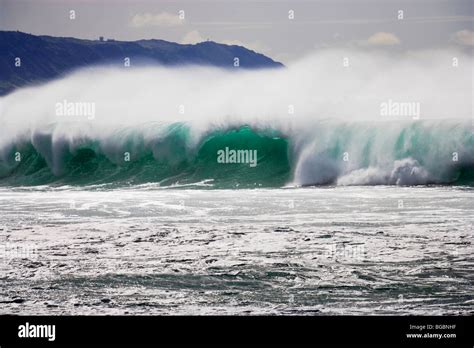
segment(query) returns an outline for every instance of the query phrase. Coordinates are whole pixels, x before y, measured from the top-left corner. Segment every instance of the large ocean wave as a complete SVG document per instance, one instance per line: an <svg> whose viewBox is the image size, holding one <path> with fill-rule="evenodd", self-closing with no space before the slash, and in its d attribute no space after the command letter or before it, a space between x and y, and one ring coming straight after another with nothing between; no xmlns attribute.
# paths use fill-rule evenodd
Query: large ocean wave
<svg viewBox="0 0 474 348"><path fill-rule="evenodd" d="M209 187L224 188L300 186L311 185L412 185L449 184L472 185L474 181L474 125L472 113L472 59L458 52L459 67L451 67L452 52L429 52L392 57L375 52L370 53L350 52L350 67L344 67L341 62L348 52L326 51L283 69L246 72L235 72L206 68L141 68L121 71L101 68L82 71L44 85L21 89L0 99L0 185L21 185L64 184L87 185L108 183L115 185L158 183L163 186L205 183ZM393 103L415 103L418 107L413 115L386 115L380 105ZM223 151L252 151L256 156L254 167L245 161L218 160ZM58 105L86 103L94 108L82 109L82 116L58 111Z"/></svg>
<svg viewBox="0 0 474 348"><path fill-rule="evenodd" d="M34 134L29 140L13 143L1 153L0 172L0 183L8 185L76 184L83 185L110 183L117 185L139 184L153 182L162 185L188 185L205 181L212 187L222 188L279 187L286 185L385 185L474 184L474 137L467 122L423 122L404 124L344 123L322 122L312 127L312 131L302 138L300 134L285 134L278 130L269 128L253 129L247 126L209 130L198 141L192 137L189 125L178 123L167 126L148 125L138 129L123 129L102 138L87 137L68 139L55 137L55 126ZM256 153L255 167L244 161L238 163L222 163L218 162L219 152L227 150L250 150ZM15 161L15 154L21 154L21 161Z"/></svg>

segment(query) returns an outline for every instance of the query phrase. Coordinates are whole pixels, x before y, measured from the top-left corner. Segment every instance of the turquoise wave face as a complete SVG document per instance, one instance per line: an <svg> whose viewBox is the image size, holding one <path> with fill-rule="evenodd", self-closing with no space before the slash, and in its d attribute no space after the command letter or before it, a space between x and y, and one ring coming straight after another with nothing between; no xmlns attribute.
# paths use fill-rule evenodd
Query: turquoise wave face
<svg viewBox="0 0 474 348"><path fill-rule="evenodd" d="M439 184L474 185L474 135L467 122L429 123L417 122L404 124L359 123L349 124L322 123L297 132L283 134L275 128L257 129L247 126L213 129L196 139L189 125L182 123L160 126L149 125L144 128L125 128L103 137L84 136L77 139L54 137L54 125L34 134L26 141L19 141L3 149L0 164L0 185L14 186L25 185L87 185L108 184L116 186L156 183L162 186L194 186L216 188L229 188L280 187L288 184L301 185L415 185Z"/></svg>
<svg viewBox="0 0 474 348"><path fill-rule="evenodd" d="M274 131L254 131L246 126L236 129L214 131L203 137L197 146L191 147L189 129L185 124L175 124L157 130L161 135L151 142L146 142L143 137L133 131L114 134L114 153L109 153L104 145L93 141L89 141L76 148L72 152L64 151L60 159L61 167L56 173L51 169L55 164L47 161L31 143L17 145L10 150L12 159L18 152L22 157L18 163L2 163L2 176L0 183L4 185L42 185L46 184L65 185L91 185L109 183L116 185L133 185L153 182L164 186L173 185L186 185L207 181L215 188L280 187L290 180L290 170L288 142ZM42 145L52 143L50 137L46 136L42 140Z"/></svg>

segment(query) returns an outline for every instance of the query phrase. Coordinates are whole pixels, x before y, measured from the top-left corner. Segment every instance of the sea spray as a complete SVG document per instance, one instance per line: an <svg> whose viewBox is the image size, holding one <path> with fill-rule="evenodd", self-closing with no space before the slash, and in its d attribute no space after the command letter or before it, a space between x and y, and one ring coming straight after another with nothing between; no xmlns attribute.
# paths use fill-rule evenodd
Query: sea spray
<svg viewBox="0 0 474 348"><path fill-rule="evenodd" d="M447 63L452 55L449 51L386 54L382 53L353 51L350 70L340 65L341 50L323 50L286 68L260 71L229 71L221 69L197 67L175 68L138 68L123 70L101 68L87 69L41 86L21 89L0 99L0 184L13 185L114 183L118 185L151 182L167 185L212 180L214 187L271 187L288 185L362 185L391 184L396 185L472 183L474 179L472 174L474 150L470 75L473 61L461 52L455 52L463 63L455 68ZM218 162L218 150L226 149L249 149L258 153L258 164L254 167L230 163L224 166ZM56 114L54 106L65 101L94 103L94 117L66 117ZM388 103L387 115L380 112L382 103ZM394 113L393 103L406 103ZM412 109L403 108L408 102Z"/></svg>

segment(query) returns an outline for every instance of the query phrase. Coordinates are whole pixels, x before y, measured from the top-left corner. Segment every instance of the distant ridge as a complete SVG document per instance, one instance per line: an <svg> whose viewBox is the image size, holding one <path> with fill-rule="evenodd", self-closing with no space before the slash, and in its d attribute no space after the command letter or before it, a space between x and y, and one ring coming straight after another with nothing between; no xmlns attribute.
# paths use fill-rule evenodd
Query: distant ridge
<svg viewBox="0 0 474 348"><path fill-rule="evenodd" d="M25 86L31 83L42 82L53 79L73 70L81 67L104 64L124 67L124 58L129 56L132 66L147 64L157 64L169 66L190 65L199 65L234 68L234 58L238 57L241 68L251 69L283 67L282 64L274 61L270 58L241 46L229 45L208 41L193 45L176 43L160 40L119 41L115 40L87 40L72 38L44 36L38 36L16 31L0 31L0 95L4 95L19 87ZM15 67L15 57L21 58L21 67Z"/></svg>

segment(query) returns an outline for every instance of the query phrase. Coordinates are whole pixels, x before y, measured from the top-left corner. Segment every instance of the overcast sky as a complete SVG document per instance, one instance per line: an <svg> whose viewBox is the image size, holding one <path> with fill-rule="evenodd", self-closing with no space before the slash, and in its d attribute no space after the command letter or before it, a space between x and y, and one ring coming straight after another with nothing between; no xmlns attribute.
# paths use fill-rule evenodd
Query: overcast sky
<svg viewBox="0 0 474 348"><path fill-rule="evenodd" d="M257 1L243 0L172 0L0 0L0 30L18 30L34 34L96 39L100 36L119 40L160 39L183 43L195 43L208 39L223 43L242 45L270 56L276 60L287 63L321 47L355 45L366 49L374 48L405 50L459 46L471 50L474 46L473 26L474 22L473 0L264 0ZM75 11L75 19L70 19L71 10ZM294 19L290 19L290 10L294 11Z"/></svg>

